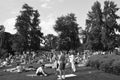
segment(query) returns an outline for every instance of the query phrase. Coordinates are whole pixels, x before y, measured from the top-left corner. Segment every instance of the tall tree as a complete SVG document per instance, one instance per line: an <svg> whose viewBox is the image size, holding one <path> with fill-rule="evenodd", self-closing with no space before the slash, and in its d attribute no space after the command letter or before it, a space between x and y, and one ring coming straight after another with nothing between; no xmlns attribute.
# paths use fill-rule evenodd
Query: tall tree
<svg viewBox="0 0 120 80"><path fill-rule="evenodd" d="M42 38L43 33L41 33L41 29L39 25L40 22L39 17L40 16L37 10L35 10L27 4L24 4L22 8L24 10L20 11L21 14L17 17L16 21L17 21L15 25L16 28L19 35L23 37L24 39L23 38L24 42L23 40L24 44L23 42L24 46L23 47L24 51L31 50L36 50L40 49L41 38Z"/></svg>
<svg viewBox="0 0 120 80"><path fill-rule="evenodd" d="M117 33L115 32L120 30L120 26L118 25L117 20L118 19L120 18L116 13L119 9L117 6L117 4L116 4L112 1L105 1L104 3L103 16L103 20L104 24L103 22L104 25L102 29L102 36L101 40L102 38L101 42L103 43L104 47L104 48L110 50L108 49L113 49L118 46L118 40L120 39L118 39L120 36L120 35L116 34Z"/></svg>
<svg viewBox="0 0 120 80"><path fill-rule="evenodd" d="M2 48L3 42L4 41L3 38L4 38L3 35L5 29L3 28L5 28L4 25L0 25L0 50Z"/></svg>
<svg viewBox="0 0 120 80"><path fill-rule="evenodd" d="M12 40L12 46L11 44L12 51L16 52L20 52L22 55L22 51L24 51L23 46L24 48L24 41L25 41L23 37L17 34L13 34L15 35L12 35L11 42Z"/></svg>
<svg viewBox="0 0 120 80"><path fill-rule="evenodd" d="M115 32L120 30L120 26L118 25L117 20L120 17L116 15L116 13L118 10L117 6L114 2L110 1L105 1L104 4L104 8L102 11L101 6L101 5L97 0L92 7L92 12L91 10L88 14L88 19L86 20L86 24L87 26L85 30L86 34L86 43L87 49L98 50L111 50L118 46L118 42L120 35L116 34L117 33Z"/></svg>
<svg viewBox="0 0 120 80"><path fill-rule="evenodd" d="M85 30L86 30L87 34L86 33L87 39L86 44L85 44L88 50L89 49L98 50L102 49L103 45L102 47L101 40L101 35L100 31L101 33L102 23L102 14L101 5L97 0L92 7L91 9L93 10L89 12L88 15L88 19L86 21L86 26L87 26Z"/></svg>
<svg viewBox="0 0 120 80"><path fill-rule="evenodd" d="M12 43L11 40L10 40L12 35L10 33L6 32L4 32L5 29L3 25L1 25L0 28L0 55L1 57L5 55L9 55L6 53L12 53L12 48L11 47Z"/></svg>
<svg viewBox="0 0 120 80"><path fill-rule="evenodd" d="M55 31L58 32L59 39L58 44L58 49L63 50L68 50L73 49L73 50L77 49L80 45L80 43L78 35L79 34L78 29L78 23L77 25L75 14L71 13L65 16L62 16L58 18L57 17L56 23L54 27Z"/></svg>

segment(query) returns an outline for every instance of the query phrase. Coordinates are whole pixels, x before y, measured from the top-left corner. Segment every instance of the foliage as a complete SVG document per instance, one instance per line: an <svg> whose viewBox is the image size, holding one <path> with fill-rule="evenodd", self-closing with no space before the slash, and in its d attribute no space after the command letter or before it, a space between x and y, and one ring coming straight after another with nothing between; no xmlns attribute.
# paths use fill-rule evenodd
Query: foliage
<svg viewBox="0 0 120 80"><path fill-rule="evenodd" d="M8 53L6 49L1 48L0 51L0 58L4 58L3 59L7 57L8 57L9 54Z"/></svg>
<svg viewBox="0 0 120 80"><path fill-rule="evenodd" d="M57 17L56 23L54 27L55 31L57 32L59 37L58 44L58 49L61 50L68 50L73 49L73 50L77 49L80 45L80 43L78 35L79 34L78 29L78 23L77 25L75 14L72 13L65 16L62 16L58 18Z"/></svg>
<svg viewBox="0 0 120 80"><path fill-rule="evenodd" d="M92 12L91 10L88 14L88 19L86 19L86 26L87 26L85 30L85 37L86 35L85 43L86 49L88 49L97 50L95 51L100 50L106 51L104 50L110 50L114 49L114 48L119 46L118 42L119 44L119 41L120 35L115 33L117 32L115 31L119 31L120 29L120 27L118 23L117 24L117 19L119 19L119 17L120 16L116 15L116 12L120 9L118 9L116 4L114 2L110 1L105 1L104 4L104 8L102 11L101 6L101 5L97 0L92 7Z"/></svg>
<svg viewBox="0 0 120 80"><path fill-rule="evenodd" d="M58 37L53 35L54 34L49 34L45 36L45 48L49 50L54 49L56 49L58 40Z"/></svg>
<svg viewBox="0 0 120 80"><path fill-rule="evenodd" d="M16 34L14 35L13 35L11 39L12 41L12 45L11 46L13 51L16 52L20 52L24 51L23 46L25 45L23 44L25 40L24 39L23 37L17 34Z"/></svg>
<svg viewBox="0 0 120 80"><path fill-rule="evenodd" d="M116 74L120 75L120 71L119 73L120 69L120 60L117 60L113 62L112 67L113 70L112 70L114 74Z"/></svg>
<svg viewBox="0 0 120 80"><path fill-rule="evenodd" d="M12 50L11 46L12 44L11 39L12 35L10 33L6 32L0 32L0 54L4 55L5 54L6 55L8 53L12 53Z"/></svg>
<svg viewBox="0 0 120 80"><path fill-rule="evenodd" d="M0 33L5 31L5 29L4 25L0 25Z"/></svg>
<svg viewBox="0 0 120 80"><path fill-rule="evenodd" d="M39 50L40 48L40 44L42 40L41 38L42 38L43 33L41 33L41 29L39 25L40 22L39 17L40 16L37 10L35 10L27 4L24 4L22 8L23 10L19 12L22 14L18 16L16 20L17 21L15 25L15 26L17 30L17 32L20 36L24 38L23 40L24 40L22 44L23 44L23 48L26 52L27 49L28 51L31 50Z"/></svg>
<svg viewBox="0 0 120 80"><path fill-rule="evenodd" d="M90 57L89 62L88 60L87 66L90 66L94 68L102 70L102 71L111 73L116 74L120 74L120 56L119 55L111 54L109 55L97 55Z"/></svg>

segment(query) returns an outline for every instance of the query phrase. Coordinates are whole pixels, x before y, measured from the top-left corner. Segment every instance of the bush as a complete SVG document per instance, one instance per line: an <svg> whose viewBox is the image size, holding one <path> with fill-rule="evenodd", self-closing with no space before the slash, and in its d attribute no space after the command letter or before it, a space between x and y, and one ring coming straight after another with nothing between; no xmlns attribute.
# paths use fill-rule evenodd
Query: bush
<svg viewBox="0 0 120 80"><path fill-rule="evenodd" d="M97 55L90 57L88 62L87 65L88 66L90 66L97 69L102 70L102 71L116 74L120 74L120 56L119 55L111 54L109 55Z"/></svg>
<svg viewBox="0 0 120 80"><path fill-rule="evenodd" d="M117 61L114 61L112 65L113 69L113 73L119 75L120 75L120 60L115 60Z"/></svg>
<svg viewBox="0 0 120 80"><path fill-rule="evenodd" d="M101 62L99 69L100 67L100 70L107 72L112 72L112 66L111 66L114 60L115 59L104 59L102 63Z"/></svg>
<svg viewBox="0 0 120 80"><path fill-rule="evenodd" d="M99 65L99 56L98 59L95 55L94 57L91 57L93 58L89 60L87 64L87 66L90 66L98 69Z"/></svg>
<svg viewBox="0 0 120 80"><path fill-rule="evenodd" d="M8 50L2 49L1 48L0 54L0 58L5 58L9 56L9 55L7 51Z"/></svg>

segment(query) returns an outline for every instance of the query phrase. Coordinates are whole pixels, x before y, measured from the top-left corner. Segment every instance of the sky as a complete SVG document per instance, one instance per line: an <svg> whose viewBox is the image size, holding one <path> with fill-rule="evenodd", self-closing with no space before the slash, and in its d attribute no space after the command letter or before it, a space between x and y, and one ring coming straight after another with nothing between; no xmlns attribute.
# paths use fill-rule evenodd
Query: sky
<svg viewBox="0 0 120 80"><path fill-rule="evenodd" d="M40 15L40 21L41 21L40 25L42 30L41 31L45 34L43 35L52 34L56 35L57 34L54 30L53 27L55 23L55 20L59 17L63 15L66 15L70 13L74 13L77 18L77 22L79 25L79 27L83 27L81 28L85 29L85 20L87 19L87 15L88 11L91 11L91 6L95 3L93 2L98 1L100 2L102 7L103 7L103 4L105 0L0 0L0 25L4 25L5 27L5 31L7 32L11 32L9 33L14 34L16 31L14 26L16 21L17 16L20 15L20 10L22 10L22 5L26 3L30 6L34 8L32 9L37 9L39 11ZM113 1L117 4L120 9L120 0L111 0ZM119 15L120 15L120 10L116 13ZM120 20L117 21L120 22Z"/></svg>

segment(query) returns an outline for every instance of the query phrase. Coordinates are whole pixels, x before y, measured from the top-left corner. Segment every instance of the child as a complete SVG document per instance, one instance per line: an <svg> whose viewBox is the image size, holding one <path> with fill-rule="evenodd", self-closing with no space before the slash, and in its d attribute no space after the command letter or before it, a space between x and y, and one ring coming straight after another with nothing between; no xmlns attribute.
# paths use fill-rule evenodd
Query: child
<svg viewBox="0 0 120 80"><path fill-rule="evenodd" d="M37 76L46 76L48 75L44 72L43 67L44 69L44 65L41 65L41 66L37 68L36 73Z"/></svg>

